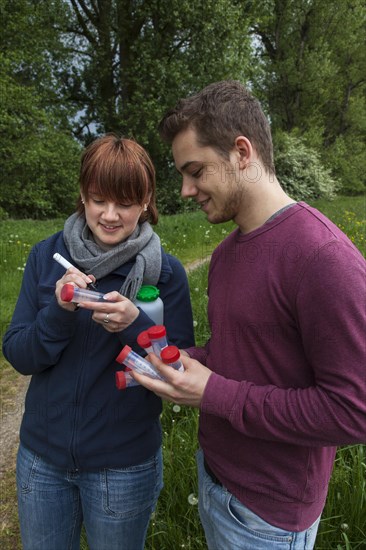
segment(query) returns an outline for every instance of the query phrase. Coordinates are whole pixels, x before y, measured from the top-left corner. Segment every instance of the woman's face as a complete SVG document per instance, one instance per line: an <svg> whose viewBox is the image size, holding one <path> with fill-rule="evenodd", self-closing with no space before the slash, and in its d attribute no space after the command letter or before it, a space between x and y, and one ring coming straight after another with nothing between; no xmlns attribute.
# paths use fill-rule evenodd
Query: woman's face
<svg viewBox="0 0 366 550"><path fill-rule="evenodd" d="M89 199L84 201L86 222L92 233L97 244L103 248L111 248L124 241L133 233L138 223L141 214L144 210L144 206L136 204L121 204L108 200L95 193L89 193Z"/></svg>

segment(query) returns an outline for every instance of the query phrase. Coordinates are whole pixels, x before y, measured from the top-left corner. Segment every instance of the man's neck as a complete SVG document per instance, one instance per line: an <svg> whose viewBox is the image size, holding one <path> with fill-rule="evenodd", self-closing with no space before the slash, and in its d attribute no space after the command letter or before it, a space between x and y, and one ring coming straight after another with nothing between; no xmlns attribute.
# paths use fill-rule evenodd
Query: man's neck
<svg viewBox="0 0 366 550"><path fill-rule="evenodd" d="M284 192L274 175L274 181L264 181L252 184L257 187L252 188L252 192L243 193L243 206L240 213L234 221L239 227L242 233L248 233L260 227L279 211L284 208L296 202Z"/></svg>

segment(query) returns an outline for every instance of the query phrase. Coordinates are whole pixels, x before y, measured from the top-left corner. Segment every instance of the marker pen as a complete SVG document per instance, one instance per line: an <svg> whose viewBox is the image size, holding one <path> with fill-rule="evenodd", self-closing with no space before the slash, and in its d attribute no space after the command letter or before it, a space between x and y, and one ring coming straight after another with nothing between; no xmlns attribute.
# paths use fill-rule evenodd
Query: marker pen
<svg viewBox="0 0 366 550"><path fill-rule="evenodd" d="M52 258L67 270L68 269L71 267L75 267L66 259L60 254L59 253L55 253ZM97 291L97 289L94 283L93 284L92 282L87 284L87 287L92 290Z"/></svg>

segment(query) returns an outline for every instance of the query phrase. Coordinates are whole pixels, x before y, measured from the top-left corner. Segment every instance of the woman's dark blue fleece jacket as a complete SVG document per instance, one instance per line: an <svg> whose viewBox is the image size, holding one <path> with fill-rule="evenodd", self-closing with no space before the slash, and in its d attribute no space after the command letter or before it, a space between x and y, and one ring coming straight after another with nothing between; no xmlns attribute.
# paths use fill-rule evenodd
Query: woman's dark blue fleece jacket
<svg viewBox="0 0 366 550"><path fill-rule="evenodd" d="M140 463L154 454L161 444L161 430L159 418L161 411L161 400L154 394L139 386L120 391L115 387L115 371L122 369L115 359L125 343L143 355L136 342L138 334L155 323L142 311L134 322L122 332L111 334L91 319L92 312L87 310L67 311L59 306L55 296L55 283L66 271L51 258L56 251L74 264L64 244L63 233L59 232L32 248L25 270L23 282L12 320L3 341L3 354L18 372L32 377L27 394L20 435L23 444L55 465L62 468L91 470L112 467L123 467ZM169 341L182 349L194 344L192 316L187 279L184 269L177 259L163 252L162 269L158 286L164 305L164 321ZM119 290L133 263L128 263L98 281L98 290L103 293Z"/></svg>

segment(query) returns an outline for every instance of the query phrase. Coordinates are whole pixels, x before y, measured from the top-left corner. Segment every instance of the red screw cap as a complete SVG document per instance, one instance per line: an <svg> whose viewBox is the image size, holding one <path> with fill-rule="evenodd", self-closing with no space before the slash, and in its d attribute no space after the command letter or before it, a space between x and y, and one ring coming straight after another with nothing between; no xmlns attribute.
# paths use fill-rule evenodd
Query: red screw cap
<svg viewBox="0 0 366 550"><path fill-rule="evenodd" d="M145 330L140 333L137 338L137 342L140 347L145 348L151 346L151 342L148 333L149 332Z"/></svg>
<svg viewBox="0 0 366 550"><path fill-rule="evenodd" d="M118 390L122 390L126 388L126 379L124 371L119 371L115 373L115 376L116 386Z"/></svg>
<svg viewBox="0 0 366 550"><path fill-rule="evenodd" d="M178 347L172 345L166 347L162 349L160 353L161 355L161 360L166 364L168 364L176 362L180 357L180 353Z"/></svg>
<svg viewBox="0 0 366 550"><path fill-rule="evenodd" d="M155 325L147 330L148 335L151 340L156 339L162 338L162 337L166 336L166 330L165 326L161 325Z"/></svg>
<svg viewBox="0 0 366 550"><path fill-rule="evenodd" d="M66 284L62 287L61 292L61 300L67 302L71 302L73 298L74 294L74 286L71 284Z"/></svg>
<svg viewBox="0 0 366 550"><path fill-rule="evenodd" d="M124 361L128 355L132 350L132 349L130 346L126 345L124 347L119 354L116 359L116 362L123 364Z"/></svg>

